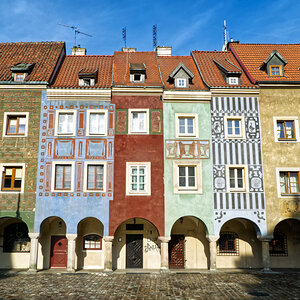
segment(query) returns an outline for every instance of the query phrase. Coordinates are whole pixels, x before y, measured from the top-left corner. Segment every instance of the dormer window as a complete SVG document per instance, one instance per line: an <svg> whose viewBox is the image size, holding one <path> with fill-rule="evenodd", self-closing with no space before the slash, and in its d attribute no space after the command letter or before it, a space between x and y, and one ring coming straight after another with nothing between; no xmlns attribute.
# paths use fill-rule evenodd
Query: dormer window
<svg viewBox="0 0 300 300"><path fill-rule="evenodd" d="M146 76L146 67L144 63L137 63L135 64L129 64L130 72L130 82L142 83L145 82Z"/></svg>
<svg viewBox="0 0 300 300"><path fill-rule="evenodd" d="M25 79L31 72L34 66L34 63L29 64L27 63L18 63L11 67L10 70L12 71L12 75L13 81L17 82L21 82L25 81Z"/></svg>
<svg viewBox="0 0 300 300"><path fill-rule="evenodd" d="M26 74L24 73L19 73L21 74L16 73L15 75L14 73L14 81L20 82L24 81Z"/></svg>
<svg viewBox="0 0 300 300"><path fill-rule="evenodd" d="M172 72L169 76L168 82L171 84L174 84L174 87L177 88L189 88L191 83L192 85L193 83L194 74L181 62L177 65L177 66Z"/></svg>
<svg viewBox="0 0 300 300"><path fill-rule="evenodd" d="M185 88L187 86L187 82L186 78L176 78L175 81L175 87L181 88Z"/></svg>
<svg viewBox="0 0 300 300"><path fill-rule="evenodd" d="M282 76L282 66L278 65L270 65L269 68L269 72L270 76Z"/></svg>
<svg viewBox="0 0 300 300"><path fill-rule="evenodd" d="M79 82L79 86L87 87L95 85L98 74L98 70L82 69L78 72Z"/></svg>
<svg viewBox="0 0 300 300"><path fill-rule="evenodd" d="M228 80L228 84L233 85L238 85L239 83L239 78L237 77L228 77L227 80Z"/></svg>
<svg viewBox="0 0 300 300"><path fill-rule="evenodd" d="M285 59L285 58L281 56L281 55L278 51L274 50L262 64L259 69L263 71L269 75L267 76L274 77L283 77L284 75L284 66L288 63Z"/></svg>

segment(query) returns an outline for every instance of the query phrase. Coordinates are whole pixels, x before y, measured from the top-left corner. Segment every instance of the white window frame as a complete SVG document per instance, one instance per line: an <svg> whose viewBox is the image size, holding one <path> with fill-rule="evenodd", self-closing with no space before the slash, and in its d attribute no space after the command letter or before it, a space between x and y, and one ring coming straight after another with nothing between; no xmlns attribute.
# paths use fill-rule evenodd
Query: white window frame
<svg viewBox="0 0 300 300"><path fill-rule="evenodd" d="M175 118L176 134L176 138L185 138L198 137L198 114L194 113L175 113ZM194 133L192 134L187 133L181 134L179 132L179 119L182 118L193 118L194 120Z"/></svg>
<svg viewBox="0 0 300 300"><path fill-rule="evenodd" d="M108 124L108 111L105 109L97 109L93 110L87 110L87 114L86 129L86 135L89 136L107 136ZM98 114L96 113L100 114L104 114L104 134L91 134L89 129L90 127L90 115L93 114Z"/></svg>
<svg viewBox="0 0 300 300"><path fill-rule="evenodd" d="M92 86L96 85L95 84L95 79L93 78L80 78L79 81L79 86L87 87ZM85 82L88 82L88 84L85 84Z"/></svg>
<svg viewBox="0 0 300 300"><path fill-rule="evenodd" d="M151 194L151 162L126 162L126 196L150 196ZM131 191L131 187L130 186L131 182L130 175L130 171L131 167L136 167L139 166L145 166L146 170L146 178L145 182L146 186L146 191Z"/></svg>
<svg viewBox="0 0 300 300"><path fill-rule="evenodd" d="M244 116L232 116L226 115L224 118L225 136L226 139L245 139L245 123ZM229 135L228 132L228 120L239 120L241 125L240 131L240 135L234 135L236 134Z"/></svg>
<svg viewBox="0 0 300 300"><path fill-rule="evenodd" d="M75 171L75 162L73 161L52 161L52 165L51 184L51 192L56 192L67 193L74 192L74 187L75 175L74 177ZM65 190L55 189L55 175L56 165L71 165L71 186L70 190Z"/></svg>
<svg viewBox="0 0 300 300"><path fill-rule="evenodd" d="M276 172L277 190L277 194L278 198L286 198L295 197L299 198L300 196L300 194L289 194L281 195L280 186L280 172L300 172L300 167L278 167L276 168Z"/></svg>
<svg viewBox="0 0 300 300"><path fill-rule="evenodd" d="M186 88L187 86L187 79L185 78L176 78L175 81L175 87L178 88ZM180 83L182 80L184 85L180 85Z"/></svg>
<svg viewBox="0 0 300 300"><path fill-rule="evenodd" d="M28 132L29 116L29 112L4 112L3 132L3 137L15 138L19 138L26 137L28 136ZM24 135L7 135L6 132L7 132L8 118L11 116L23 116L23 114L26 118L25 129Z"/></svg>
<svg viewBox="0 0 300 300"><path fill-rule="evenodd" d="M77 110L56 110L55 121L55 136L75 136L76 131L77 115ZM59 114L63 113L68 114L73 114L73 133L71 134L60 134L58 133L59 121Z"/></svg>
<svg viewBox="0 0 300 300"><path fill-rule="evenodd" d="M202 194L202 161L200 160L176 160L174 161L173 162L173 188L174 194ZM179 167L183 167L181 166L188 167L194 167L196 168L195 173L195 187L180 187L179 184Z"/></svg>
<svg viewBox="0 0 300 300"><path fill-rule="evenodd" d="M107 162L105 161L85 161L84 166L84 182L83 191L87 193L105 193L107 190ZM90 190L87 188L88 178L88 166L91 165L103 165L103 190Z"/></svg>
<svg viewBox="0 0 300 300"><path fill-rule="evenodd" d="M296 143L300 142L299 128L299 124L298 117L294 116L276 116L278 117L273 117L274 129L274 141L280 143ZM294 121L295 131L295 140L283 139L285 140L279 140L277 136L277 121Z"/></svg>
<svg viewBox="0 0 300 300"><path fill-rule="evenodd" d="M238 85L239 83L239 78L237 77L232 76L228 77L228 84L233 85ZM234 82L231 81L234 80Z"/></svg>
<svg viewBox="0 0 300 300"><path fill-rule="evenodd" d="M131 73L130 76L130 82L135 83L141 83L145 82L145 74L141 73ZM140 75L140 80L134 80L134 75Z"/></svg>
<svg viewBox="0 0 300 300"><path fill-rule="evenodd" d="M248 165L226 165L226 177L227 191L228 193L232 193L236 192L243 193L249 192L249 184L248 169ZM229 171L231 168L238 169L243 169L244 181L244 187L242 188L231 188L230 185L230 175Z"/></svg>
<svg viewBox="0 0 300 300"><path fill-rule="evenodd" d="M149 134L149 109L129 109L128 112L129 116L128 127L128 134L133 134L138 135ZM132 113L133 113L135 112L139 113L140 112L145 112L146 114L146 131L140 132L132 131Z"/></svg>
<svg viewBox="0 0 300 300"><path fill-rule="evenodd" d="M15 194L24 193L25 183L25 172L26 164L24 163L0 163L1 178L0 179L0 193L5 194ZM6 167L22 167L22 175L21 190L19 191L6 191L8 190L3 191L2 188L3 180L3 176L4 168Z"/></svg>

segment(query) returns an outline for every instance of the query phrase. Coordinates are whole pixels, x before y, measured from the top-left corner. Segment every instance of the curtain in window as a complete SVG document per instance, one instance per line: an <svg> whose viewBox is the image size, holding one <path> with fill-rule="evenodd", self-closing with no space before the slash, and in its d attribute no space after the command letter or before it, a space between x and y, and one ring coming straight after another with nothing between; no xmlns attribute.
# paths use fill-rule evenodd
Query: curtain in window
<svg viewBox="0 0 300 300"><path fill-rule="evenodd" d="M89 126L89 130L90 134L105 134L105 117L104 113L91 113L90 115Z"/></svg>
<svg viewBox="0 0 300 300"><path fill-rule="evenodd" d="M58 133L61 134L72 134L73 132L73 119L74 115L72 114L65 113L61 113L59 114L59 118Z"/></svg>

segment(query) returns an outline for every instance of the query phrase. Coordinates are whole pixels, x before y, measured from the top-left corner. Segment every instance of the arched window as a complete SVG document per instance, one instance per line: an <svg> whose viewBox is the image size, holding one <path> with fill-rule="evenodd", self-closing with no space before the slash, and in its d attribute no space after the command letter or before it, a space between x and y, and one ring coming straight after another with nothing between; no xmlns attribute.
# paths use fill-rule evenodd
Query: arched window
<svg viewBox="0 0 300 300"><path fill-rule="evenodd" d="M269 247L270 255L273 256L288 256L287 242L286 235L280 232L276 232L275 234L274 232L274 239L269 243Z"/></svg>
<svg viewBox="0 0 300 300"><path fill-rule="evenodd" d="M239 255L239 250L238 237L236 233L232 232L222 232L221 234L220 232L220 237L217 243L218 256L219 255L226 255L231 256Z"/></svg>
<svg viewBox="0 0 300 300"><path fill-rule="evenodd" d="M28 235L28 229L25 223L15 223L8 225L4 230L3 252L29 252L30 250L30 239Z"/></svg>
<svg viewBox="0 0 300 300"><path fill-rule="evenodd" d="M94 234L90 234L83 237L83 250L101 250L102 248L102 237L98 235Z"/></svg>

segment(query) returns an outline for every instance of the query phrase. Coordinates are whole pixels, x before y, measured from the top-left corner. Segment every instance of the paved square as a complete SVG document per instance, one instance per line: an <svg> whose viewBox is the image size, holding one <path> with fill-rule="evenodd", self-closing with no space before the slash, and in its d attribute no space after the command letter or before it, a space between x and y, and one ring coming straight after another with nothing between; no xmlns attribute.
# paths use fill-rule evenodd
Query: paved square
<svg viewBox="0 0 300 300"><path fill-rule="evenodd" d="M284 272L276 273L222 271L210 272L205 271L201 273L187 273L189 272L175 273L125 274L117 273L108 274L102 273L63 273L41 272L35 274L23 273L0 273L0 299L300 299L300 273L293 272L283 273Z"/></svg>

